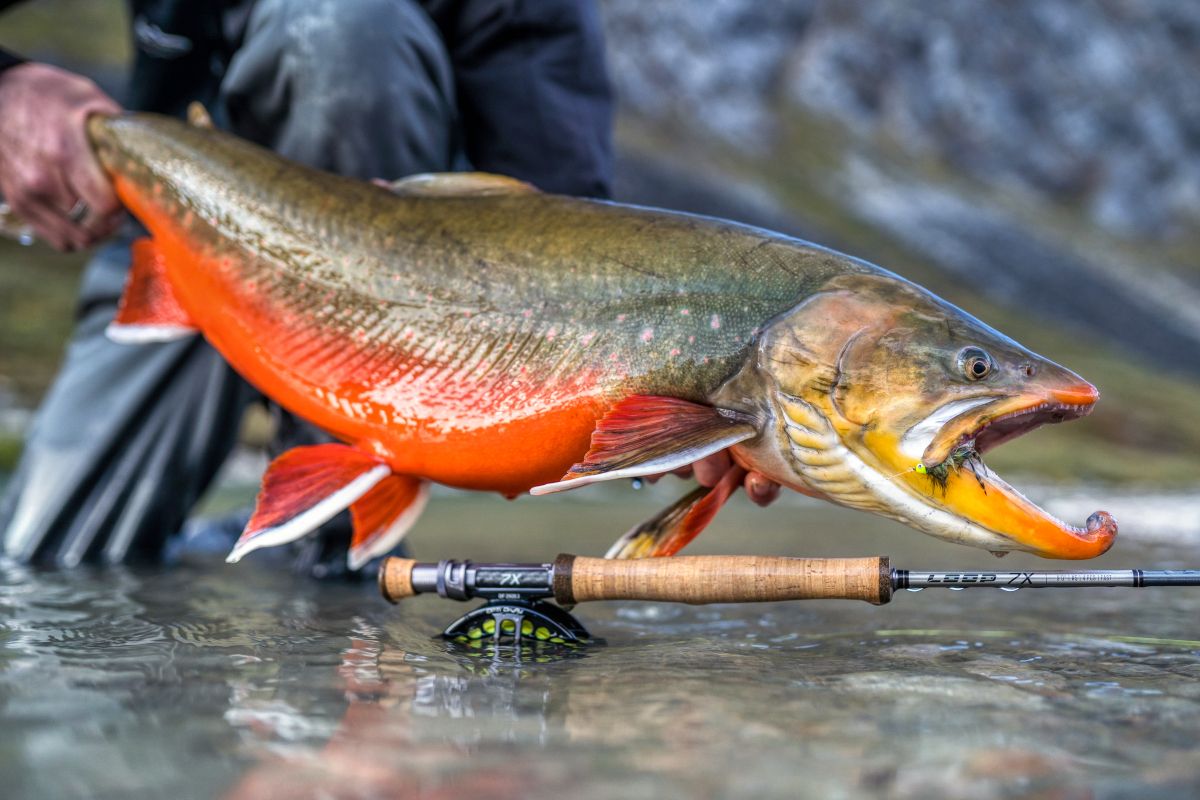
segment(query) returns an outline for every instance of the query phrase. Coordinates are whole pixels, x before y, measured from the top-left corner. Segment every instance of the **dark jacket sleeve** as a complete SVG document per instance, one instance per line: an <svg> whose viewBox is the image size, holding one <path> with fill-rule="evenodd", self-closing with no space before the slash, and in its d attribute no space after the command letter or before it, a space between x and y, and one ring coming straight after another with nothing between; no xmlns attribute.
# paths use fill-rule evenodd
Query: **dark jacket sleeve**
<svg viewBox="0 0 1200 800"><path fill-rule="evenodd" d="M0 49L0 73L12 67L25 62L26 60L1 48ZM15 5L21 0L0 0L0 12L2 12L11 6Z"/></svg>
<svg viewBox="0 0 1200 800"><path fill-rule="evenodd" d="M2 49L0 49L0 72L2 72L13 66L24 63L24 59L17 56Z"/></svg>
<svg viewBox="0 0 1200 800"><path fill-rule="evenodd" d="M598 12L591 0L423 0L424 7L442 32L455 72L459 107L462 114L466 153L475 169L519 177L546 191L596 197L610 196L613 163L612 142L612 98L604 63L603 36Z"/></svg>

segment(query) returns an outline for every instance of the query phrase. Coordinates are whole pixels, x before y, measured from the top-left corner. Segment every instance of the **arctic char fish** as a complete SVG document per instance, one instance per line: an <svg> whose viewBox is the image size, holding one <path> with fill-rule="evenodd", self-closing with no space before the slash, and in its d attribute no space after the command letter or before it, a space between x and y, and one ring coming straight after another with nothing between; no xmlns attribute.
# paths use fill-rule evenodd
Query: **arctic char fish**
<svg viewBox="0 0 1200 800"><path fill-rule="evenodd" d="M308 169L211 127L144 114L90 120L89 135L123 202L151 234L136 243L128 288L109 335L121 342L148 342L201 334L251 383L289 410L328 431L342 442L290 450L269 466L253 517L229 558L303 536L348 507L356 527L349 561L356 567L394 547L420 514L430 482L514 497L666 472L727 449L735 466L713 489L699 488L617 541L612 556L671 555L700 532L751 469L797 491L889 517L941 538L994 551L1024 550L1055 558L1085 559L1105 552L1118 530L1110 515L1097 511L1079 528L1056 519L1011 488L981 461L986 450L1041 425L1084 416L1098 399L1095 387L918 286L869 263L794 238L722 220L614 203L549 195L511 178L473 173L410 177L387 188Z"/></svg>

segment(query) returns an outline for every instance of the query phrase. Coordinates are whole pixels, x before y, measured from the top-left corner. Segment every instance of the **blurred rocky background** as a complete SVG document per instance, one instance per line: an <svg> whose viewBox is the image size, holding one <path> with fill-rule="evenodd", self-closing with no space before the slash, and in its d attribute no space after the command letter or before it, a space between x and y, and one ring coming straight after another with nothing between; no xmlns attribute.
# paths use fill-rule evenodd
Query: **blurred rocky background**
<svg viewBox="0 0 1200 800"><path fill-rule="evenodd" d="M618 199L734 218L803 236L883 265L923 284L1021 341L1099 384L1104 399L1091 419L1037 432L988 456L1000 472L1030 474L1043 483L1123 484L1192 494L1200 483L1200 127L1200 5L1162 0L976 0L930 3L873 0L599 0L609 39L611 77L620 97ZM15 457L27 412L43 392L70 327L72 295L80 260L0 244L0 470ZM87 71L118 92L129 52L124 4L117 0L34 0L0 16L0 46Z"/></svg>
<svg viewBox="0 0 1200 800"><path fill-rule="evenodd" d="M1200 248L1200 6L1166 0L963 0L947 3L841 0L640 2L603 0L612 77L622 102L620 194L622 198L742 219L816 240L883 265L929 287L1014 337L1077 370L1100 386L1104 400L1089 421L1036 433L988 456L997 467L1063 480L1101 480L1194 487L1200 472Z"/></svg>

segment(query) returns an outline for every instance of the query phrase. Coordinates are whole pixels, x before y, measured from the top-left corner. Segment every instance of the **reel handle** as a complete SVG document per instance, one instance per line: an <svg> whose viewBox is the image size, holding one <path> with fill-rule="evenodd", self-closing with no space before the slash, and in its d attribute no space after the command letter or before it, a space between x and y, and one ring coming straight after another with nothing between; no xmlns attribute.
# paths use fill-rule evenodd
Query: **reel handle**
<svg viewBox="0 0 1200 800"><path fill-rule="evenodd" d="M891 568L887 557L819 559L757 556L682 556L628 560L618 560L561 555L554 562L553 588L556 600L564 604L600 600L624 599L681 602L693 604L776 601L810 599L856 599L879 605L889 602L892 594Z"/></svg>
<svg viewBox="0 0 1200 800"><path fill-rule="evenodd" d="M856 599L879 605L891 601L892 577L888 558L818 559L755 556L684 556L630 560L601 559L562 554L550 565L472 565L468 562L442 562L462 569L464 588L456 593L446 593L444 587L435 589L433 576L445 573L442 566L393 557L385 560L379 571L381 593L392 603L419 593L433 591L460 600L472 596L505 597L503 583L485 594L481 571L488 571L491 577L533 572L540 587L525 593L526 598L551 597L564 606L587 601L626 599L679 602L694 604L819 599Z"/></svg>

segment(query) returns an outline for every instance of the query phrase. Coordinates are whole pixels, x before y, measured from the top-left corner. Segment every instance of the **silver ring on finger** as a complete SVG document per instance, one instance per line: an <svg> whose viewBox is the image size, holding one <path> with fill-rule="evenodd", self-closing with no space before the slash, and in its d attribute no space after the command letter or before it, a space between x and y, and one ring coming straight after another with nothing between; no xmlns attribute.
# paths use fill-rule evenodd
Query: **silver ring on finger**
<svg viewBox="0 0 1200 800"><path fill-rule="evenodd" d="M90 213L90 209L86 202L79 198L66 215L69 220L77 225L82 223Z"/></svg>

